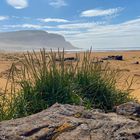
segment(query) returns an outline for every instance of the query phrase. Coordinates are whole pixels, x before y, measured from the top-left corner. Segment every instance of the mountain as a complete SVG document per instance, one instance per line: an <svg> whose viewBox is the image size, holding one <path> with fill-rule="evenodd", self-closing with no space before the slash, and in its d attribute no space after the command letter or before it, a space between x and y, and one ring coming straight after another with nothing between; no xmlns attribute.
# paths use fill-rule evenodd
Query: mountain
<svg viewBox="0 0 140 140"><path fill-rule="evenodd" d="M23 31L5 32L0 33L0 49L7 50L14 50L12 49L19 50L24 50L35 49L44 48L48 49L53 48L51 49L63 48L67 50L71 49L75 49L75 48L70 42L66 41L64 37L62 35L51 33L45 32L47 31L33 30L23 30Z"/></svg>

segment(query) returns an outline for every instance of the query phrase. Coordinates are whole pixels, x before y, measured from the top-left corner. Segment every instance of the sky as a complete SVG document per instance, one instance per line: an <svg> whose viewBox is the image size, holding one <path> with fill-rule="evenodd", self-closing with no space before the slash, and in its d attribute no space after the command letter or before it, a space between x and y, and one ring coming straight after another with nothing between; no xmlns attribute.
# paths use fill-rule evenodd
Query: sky
<svg viewBox="0 0 140 140"><path fill-rule="evenodd" d="M135 48L140 49L140 0L0 0L0 32L4 32L22 30L44 30L48 32L61 34L62 35L75 46L81 48L89 48L92 46L93 49L101 50L104 49L131 49Z"/></svg>

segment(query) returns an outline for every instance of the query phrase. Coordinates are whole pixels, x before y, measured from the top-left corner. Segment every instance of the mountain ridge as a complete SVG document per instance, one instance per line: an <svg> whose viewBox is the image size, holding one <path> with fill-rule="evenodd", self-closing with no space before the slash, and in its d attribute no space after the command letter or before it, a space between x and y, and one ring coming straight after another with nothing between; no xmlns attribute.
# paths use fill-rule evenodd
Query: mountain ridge
<svg viewBox="0 0 140 140"><path fill-rule="evenodd" d="M18 48L19 45L19 48L23 48L25 47L26 49L37 48L54 49L60 48L69 49L76 49L70 42L66 41L65 37L59 34L49 33L45 31L41 30L22 30L18 31L6 32L1 32L0 35L0 48L3 48L4 50L4 46L6 49L6 47L10 49Z"/></svg>

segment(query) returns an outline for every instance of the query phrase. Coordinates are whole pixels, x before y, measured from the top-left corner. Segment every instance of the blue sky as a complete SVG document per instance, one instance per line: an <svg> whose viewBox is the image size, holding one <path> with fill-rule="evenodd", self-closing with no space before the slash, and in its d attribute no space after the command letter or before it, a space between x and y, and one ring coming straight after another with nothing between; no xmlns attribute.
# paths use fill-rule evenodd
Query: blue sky
<svg viewBox="0 0 140 140"><path fill-rule="evenodd" d="M49 32L62 34L67 40L77 47L88 48L92 46L97 49L109 48L116 49L114 48L121 49L125 49L135 47L140 47L140 0L1 0L0 5L0 32L12 31L19 30L44 30Z"/></svg>

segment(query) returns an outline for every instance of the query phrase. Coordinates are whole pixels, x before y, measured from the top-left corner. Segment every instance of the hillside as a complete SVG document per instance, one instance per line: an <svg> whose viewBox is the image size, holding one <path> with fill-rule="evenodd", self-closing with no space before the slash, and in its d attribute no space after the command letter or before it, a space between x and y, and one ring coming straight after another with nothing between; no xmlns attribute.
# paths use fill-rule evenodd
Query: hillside
<svg viewBox="0 0 140 140"><path fill-rule="evenodd" d="M36 49L43 48L50 49L50 48L54 49L61 48L70 49L74 49L75 47L69 42L67 42L63 36L58 34L49 33L44 31L34 30L26 30L22 31L6 32L0 33L0 49L7 50L23 50Z"/></svg>

